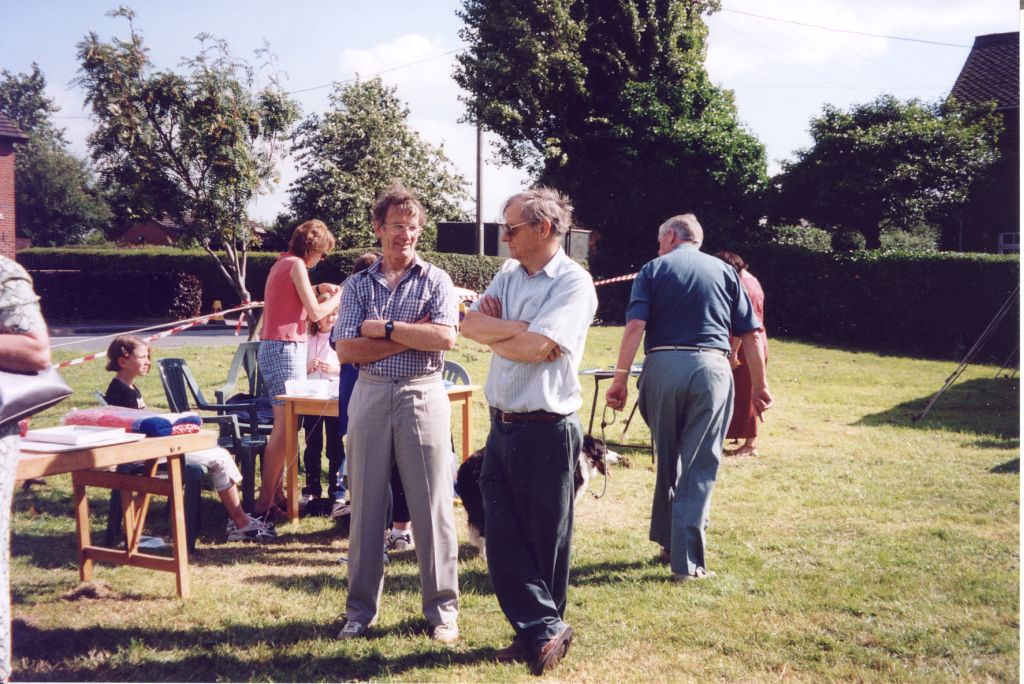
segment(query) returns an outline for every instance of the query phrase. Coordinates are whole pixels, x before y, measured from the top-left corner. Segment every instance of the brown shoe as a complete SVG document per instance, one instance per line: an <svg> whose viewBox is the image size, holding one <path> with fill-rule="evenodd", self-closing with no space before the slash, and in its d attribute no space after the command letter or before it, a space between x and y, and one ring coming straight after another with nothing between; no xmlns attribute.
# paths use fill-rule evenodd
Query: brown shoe
<svg viewBox="0 0 1024 684"><path fill-rule="evenodd" d="M518 638L514 638L511 644L495 653L494 658L499 663L527 662L528 658L527 650L519 640Z"/></svg>
<svg viewBox="0 0 1024 684"><path fill-rule="evenodd" d="M567 653L574 635L574 629L567 624L560 633L544 644L531 664L531 670L534 675L540 676L553 669L557 666Z"/></svg>

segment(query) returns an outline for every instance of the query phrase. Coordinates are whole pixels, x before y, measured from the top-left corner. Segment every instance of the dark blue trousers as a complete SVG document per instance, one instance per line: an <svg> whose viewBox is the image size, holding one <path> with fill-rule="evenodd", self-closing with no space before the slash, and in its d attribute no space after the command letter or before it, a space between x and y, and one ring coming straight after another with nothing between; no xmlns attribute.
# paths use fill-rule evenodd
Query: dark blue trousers
<svg viewBox="0 0 1024 684"><path fill-rule="evenodd" d="M505 424L493 417L480 478L480 487L484 502L487 561L492 584L500 606L515 630L518 639L534 651L563 630L568 585L573 519L573 472L582 444L582 428L577 416L573 414L559 421Z"/></svg>

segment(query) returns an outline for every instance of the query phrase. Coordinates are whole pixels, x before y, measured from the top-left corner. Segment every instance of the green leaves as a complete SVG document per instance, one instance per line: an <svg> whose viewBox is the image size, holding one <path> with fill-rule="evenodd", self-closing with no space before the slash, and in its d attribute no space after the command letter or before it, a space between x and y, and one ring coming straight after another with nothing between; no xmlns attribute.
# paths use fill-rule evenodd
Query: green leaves
<svg viewBox="0 0 1024 684"><path fill-rule="evenodd" d="M459 56L455 79L466 91L467 120L478 121L502 138L498 153L505 162L530 169L538 182L552 185L571 195L580 223L601 232L600 254L590 262L599 273L622 272L653 257L655 228L668 217L688 210L714 216L713 240L723 241L758 214L760 193L767 179L764 147L740 125L730 94L711 84L704 69L706 27L701 16L718 8L718 3L699 0L550 0L538 3L519 3L506 0L465 0L460 15L467 24L460 34L470 48Z"/></svg>
<svg viewBox="0 0 1024 684"><path fill-rule="evenodd" d="M198 55L184 60L185 73L155 70L148 56L148 50L134 28L134 13L124 6L110 14L127 20L131 38L104 43L92 32L77 45L81 66L77 83L86 90L86 102L92 106L96 128L89 140L91 152L106 184L131 202L121 213L173 219L214 256L213 247L225 250L217 262L241 298L249 296L245 286L245 256L253 237L245 226L247 205L275 179L276 148L298 117L298 106L281 91L273 73L268 75L269 85L257 90L254 67L232 55L225 42L200 33Z"/></svg>
<svg viewBox="0 0 1024 684"><path fill-rule="evenodd" d="M465 190L466 183L442 149L429 145L407 125L408 109L395 95L395 89L385 86L379 78L370 81L335 85L330 96L331 109L323 115L312 114L297 127L292 148L303 175L290 187L291 216L278 219L294 223L318 217L335 230L340 248L376 245L370 219L372 206L377 196L394 183L400 182L416 193L427 212L428 229L420 243L425 250L431 246L436 222L461 218L463 211L459 205L468 199Z"/></svg>
<svg viewBox="0 0 1024 684"><path fill-rule="evenodd" d="M941 222L964 202L972 185L997 159L995 142L1001 125L991 106L964 109L952 102L923 103L917 100L901 101L887 94L870 103L854 106L848 112L826 105L821 116L811 121L812 147L797 152L797 161L786 163L778 180L780 190L774 211L783 220L809 219L818 225L844 228L864 233L869 247L879 247L881 227L886 223L904 227Z"/></svg>

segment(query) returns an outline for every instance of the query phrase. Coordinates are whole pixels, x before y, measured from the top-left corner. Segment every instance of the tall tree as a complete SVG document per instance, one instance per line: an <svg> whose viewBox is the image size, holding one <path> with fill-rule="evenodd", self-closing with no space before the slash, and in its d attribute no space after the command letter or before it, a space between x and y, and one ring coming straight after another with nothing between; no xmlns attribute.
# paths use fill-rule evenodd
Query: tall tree
<svg viewBox="0 0 1024 684"><path fill-rule="evenodd" d="M377 78L368 81L334 85L330 98L330 112L310 115L296 128L293 149L302 174L290 187L290 210L294 221L317 217L336 230L341 247L367 246L375 244L370 219L373 202L380 193L393 183L400 182L417 194L428 214L428 230L425 234L424 247L430 246L437 221L459 219L465 212L459 205L468 200L465 181L441 148L436 148L423 140L408 124L409 110L396 95L396 91Z"/></svg>
<svg viewBox="0 0 1024 684"><path fill-rule="evenodd" d="M766 173L764 148L739 122L731 94L712 84L704 68L707 28L702 15L718 9L719 0L547 0L537 3L516 3L505 0L465 0L460 14L466 24L461 34L470 48L460 56L455 79L466 91L467 118L500 135L499 153L506 162L531 169L537 181L555 186L571 195L582 223L604 235L592 265L604 272L631 269L650 258L654 250L653 228L671 215L693 210L709 229L709 237L721 243L755 220Z"/></svg>
<svg viewBox="0 0 1024 684"><path fill-rule="evenodd" d="M14 74L6 70L0 71L0 110L16 121L21 129L29 135L29 141L18 146L15 162L16 226L19 234L32 240L34 244L52 246L78 243L91 233L108 227L111 213L106 201L96 187L95 178L87 163L68 152L63 130L53 126L50 116L59 110L53 100L45 95L46 78L34 62L30 74Z"/></svg>
<svg viewBox="0 0 1024 684"><path fill-rule="evenodd" d="M298 116L297 106L280 88L273 73L268 73L266 85L258 85L256 67L234 57L225 42L200 33L200 49L196 57L184 60L186 74L155 70L141 36L135 30L133 10L123 7L108 14L128 20L129 37L102 43L94 31L78 44L79 78L97 125L88 142L105 183L136 196L139 216L151 212L172 217L213 258L242 301L250 299L245 280L248 248L254 238L246 223L246 207L276 176L276 161L279 144ZM264 61L262 73L273 66L269 51L262 49L256 55Z"/></svg>
<svg viewBox="0 0 1024 684"><path fill-rule="evenodd" d="M865 236L868 248L878 248L882 226L887 224L902 228L939 223L965 201L971 185L997 158L996 141L1001 125L991 106L967 108L945 100L931 104L915 100L902 101L886 94L872 102L851 107L848 112L827 104L822 115L811 120L812 147L797 151L795 161L784 163L782 171L775 179L772 216L786 222L804 218L823 228L857 230Z"/></svg>

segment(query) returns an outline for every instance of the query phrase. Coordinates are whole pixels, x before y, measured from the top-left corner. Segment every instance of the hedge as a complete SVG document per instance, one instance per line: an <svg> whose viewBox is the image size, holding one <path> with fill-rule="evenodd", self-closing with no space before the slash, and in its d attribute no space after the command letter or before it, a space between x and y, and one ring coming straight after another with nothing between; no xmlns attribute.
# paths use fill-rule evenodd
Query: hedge
<svg viewBox="0 0 1024 684"><path fill-rule="evenodd" d="M39 295L44 318L49 321L122 320L128 311L134 319L182 320L199 315L202 287L198 278L191 274L179 272L105 271L94 272L76 271L33 271L34 288Z"/></svg>
<svg viewBox="0 0 1024 684"><path fill-rule="evenodd" d="M210 312L213 300L219 300L224 310L239 305L239 298L210 256L201 250L184 250L169 248L152 247L123 249L114 251L83 248L36 248L19 251L16 256L18 262L31 272L49 269L55 269L97 274L125 271L159 273L190 273L202 283L201 311ZM495 257L423 252L423 258L445 269L451 276L456 285L482 292L505 260ZM329 254L310 273L312 283L341 282L350 272L355 261L367 249L348 249ZM262 300L268 271L278 257L277 253L254 252L247 256L247 285L254 301ZM50 296L49 290L39 289L44 299Z"/></svg>
<svg viewBox="0 0 1024 684"><path fill-rule="evenodd" d="M962 359L1020 281L1019 258L1015 255L883 252L823 253L782 245L749 245L732 249L745 259L765 290L765 312L768 334L842 347L935 358ZM1019 343L1019 309L1017 305L984 346L978 359L1003 363ZM631 283L600 287L601 319L621 325Z"/></svg>
<svg viewBox="0 0 1024 684"><path fill-rule="evenodd" d="M946 253L904 254L891 252L817 253L781 244L736 247L765 288L768 334L857 349L930 357L959 359L969 349L1019 282L1019 259L1015 256ZM87 291L97 291L96 275L126 270L154 273L192 273L203 283L202 311L209 311L212 301L219 298L226 309L237 303L237 298L208 255L198 250L190 252L161 248L99 252L91 249L37 249L18 252L16 259L32 272L41 269L78 269L90 274ZM423 257L448 271L457 285L482 292L502 262L500 258L424 252ZM1019 343L1019 309L1015 308L982 350L980 359L1003 362ZM627 282L599 287L599 321L621 325L631 283ZM333 253L311 272L312 282L338 282L350 271L352 263L364 250L356 249ZM277 254L256 253L249 256L249 283L254 299L261 299L267 273ZM50 288L40 287L45 311Z"/></svg>

